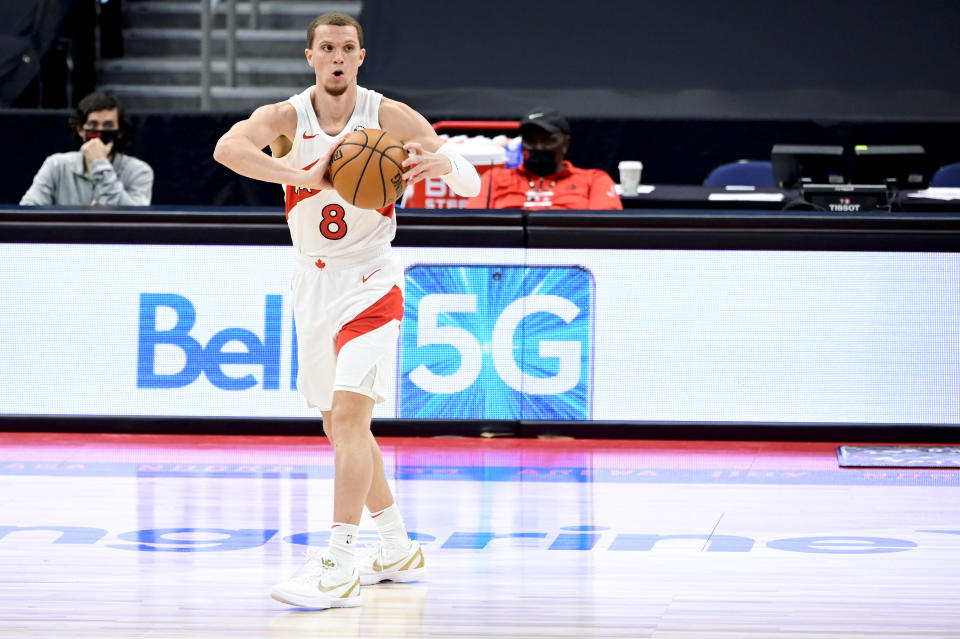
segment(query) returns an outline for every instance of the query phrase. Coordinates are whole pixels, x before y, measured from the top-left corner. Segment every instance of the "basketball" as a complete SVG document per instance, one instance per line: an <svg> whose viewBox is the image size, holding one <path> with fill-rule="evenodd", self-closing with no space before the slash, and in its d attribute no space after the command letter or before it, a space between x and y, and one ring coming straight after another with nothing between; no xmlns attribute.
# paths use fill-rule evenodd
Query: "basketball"
<svg viewBox="0 0 960 639"><path fill-rule="evenodd" d="M396 201L403 193L406 185L401 175L406 171L400 164L407 156L400 141L385 130L366 129L350 133L333 153L329 169L330 178L338 194L354 206L365 209L380 209Z"/></svg>

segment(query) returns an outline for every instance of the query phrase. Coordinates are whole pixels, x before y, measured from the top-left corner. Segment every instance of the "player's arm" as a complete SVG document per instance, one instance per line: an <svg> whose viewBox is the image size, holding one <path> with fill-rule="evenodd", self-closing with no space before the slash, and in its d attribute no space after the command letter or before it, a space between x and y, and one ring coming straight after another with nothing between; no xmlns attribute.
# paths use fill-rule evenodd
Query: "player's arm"
<svg viewBox="0 0 960 639"><path fill-rule="evenodd" d="M465 208L472 209L482 209L491 208L492 184L492 180L493 170L488 170L481 178L481 187L479 193L467 200Z"/></svg>
<svg viewBox="0 0 960 639"><path fill-rule="evenodd" d="M450 143L444 143L424 117L412 108L400 102L384 98L381 103L379 117L382 128L404 142L404 148L411 155L401 164L407 170L403 177L411 184L430 177L442 177L458 196L473 197L480 192L480 178L474 166L459 154Z"/></svg>
<svg viewBox="0 0 960 639"><path fill-rule="evenodd" d="M214 159L240 175L262 181L320 189L333 188L327 175L330 156L338 144L331 145L329 153L322 157L307 171L287 166L277 158L266 155L262 150L269 145L276 155L285 155L290 149L297 129L297 117L295 108L288 101L260 107L253 112L249 118L236 123L218 141L214 151Z"/></svg>

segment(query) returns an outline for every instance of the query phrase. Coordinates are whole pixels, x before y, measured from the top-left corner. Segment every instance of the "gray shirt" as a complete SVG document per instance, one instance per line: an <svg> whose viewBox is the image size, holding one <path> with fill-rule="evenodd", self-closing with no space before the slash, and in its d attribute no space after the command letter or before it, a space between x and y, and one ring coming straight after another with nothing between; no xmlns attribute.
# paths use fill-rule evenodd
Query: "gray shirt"
<svg viewBox="0 0 960 639"><path fill-rule="evenodd" d="M146 162L119 152L115 153L112 163L106 158L91 163L89 175L85 170L82 151L75 151L49 155L35 176L32 184L20 201L20 205L117 206L127 205L150 206L154 174L152 169Z"/></svg>

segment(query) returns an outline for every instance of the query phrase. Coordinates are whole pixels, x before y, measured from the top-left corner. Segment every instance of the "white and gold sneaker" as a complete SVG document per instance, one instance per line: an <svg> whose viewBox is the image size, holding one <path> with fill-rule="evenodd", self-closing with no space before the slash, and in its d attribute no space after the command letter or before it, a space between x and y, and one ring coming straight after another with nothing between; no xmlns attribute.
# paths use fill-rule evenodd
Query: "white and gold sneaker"
<svg viewBox="0 0 960 639"><path fill-rule="evenodd" d="M418 541L410 540L409 548L404 549L382 542L378 542L367 556L359 561L360 584L365 586L379 583L383 581L404 582L416 581L423 578L426 572L423 554Z"/></svg>
<svg viewBox="0 0 960 639"><path fill-rule="evenodd" d="M324 557L319 551L311 550L307 552L308 561L300 573L289 580L273 586L271 593L273 599L289 605L319 609L342 607L353 607L361 605L359 570L355 568L348 570L339 567L335 561Z"/></svg>

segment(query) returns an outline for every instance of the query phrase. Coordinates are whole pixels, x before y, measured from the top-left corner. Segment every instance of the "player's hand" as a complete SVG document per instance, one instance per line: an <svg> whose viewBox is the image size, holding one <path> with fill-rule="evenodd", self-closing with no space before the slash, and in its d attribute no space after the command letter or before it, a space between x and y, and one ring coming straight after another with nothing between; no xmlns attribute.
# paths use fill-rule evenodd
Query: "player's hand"
<svg viewBox="0 0 960 639"><path fill-rule="evenodd" d="M317 162L309 169L305 173L304 181L301 186L318 190L333 189L333 185L329 175L329 169L332 158L347 135L345 133L333 141L327 153L319 158Z"/></svg>
<svg viewBox="0 0 960 639"><path fill-rule="evenodd" d="M414 184L426 178L437 177L450 173L453 169L450 159L443 154L426 152L420 143L410 142L405 144L403 148L408 152L408 158L403 161L401 166L408 170L403 175L403 179L409 184Z"/></svg>
<svg viewBox="0 0 960 639"><path fill-rule="evenodd" d="M92 138L83 143L80 149L83 154L87 167L97 160L107 158L112 151L114 142L110 142L105 144L101 138Z"/></svg>

